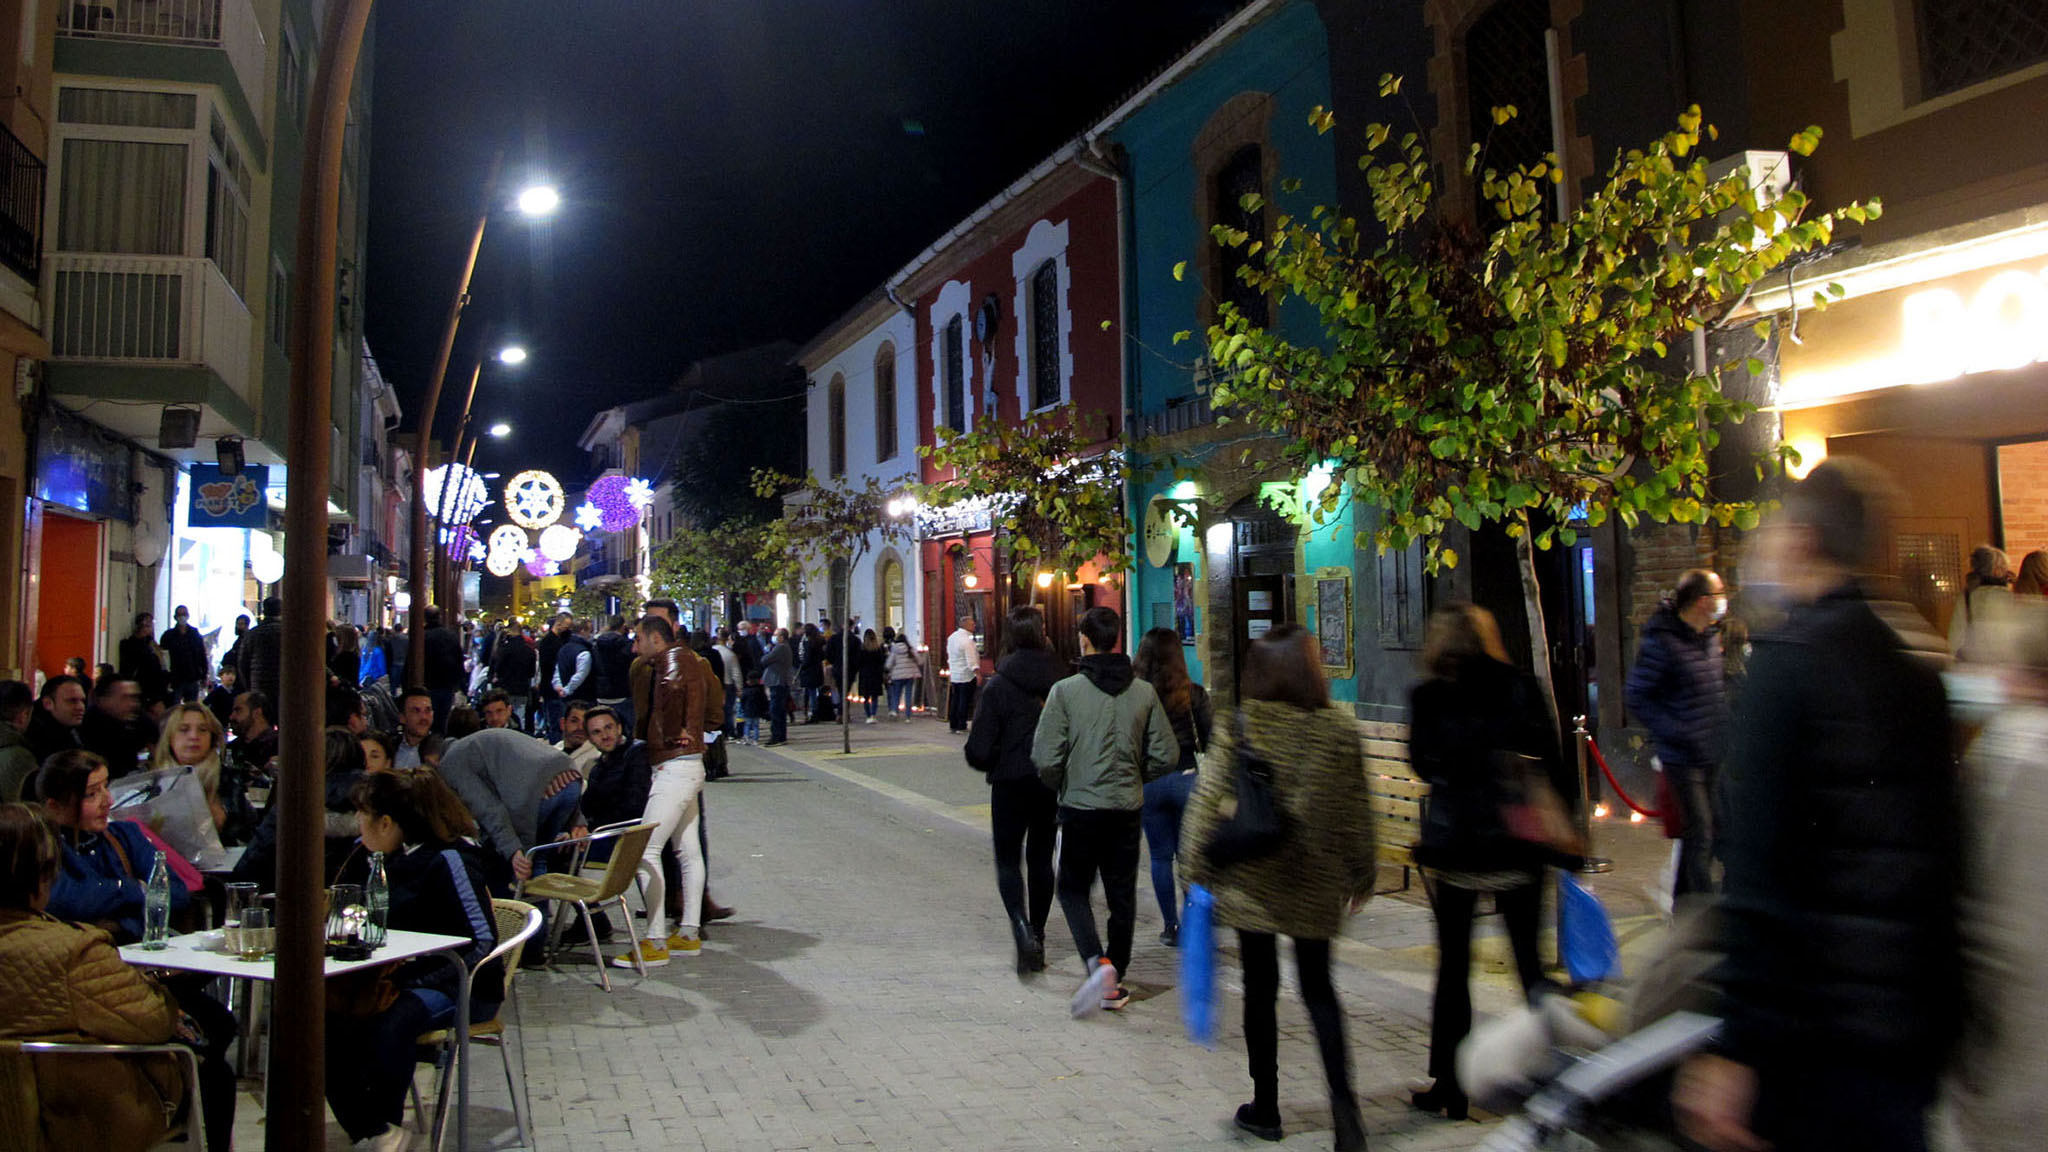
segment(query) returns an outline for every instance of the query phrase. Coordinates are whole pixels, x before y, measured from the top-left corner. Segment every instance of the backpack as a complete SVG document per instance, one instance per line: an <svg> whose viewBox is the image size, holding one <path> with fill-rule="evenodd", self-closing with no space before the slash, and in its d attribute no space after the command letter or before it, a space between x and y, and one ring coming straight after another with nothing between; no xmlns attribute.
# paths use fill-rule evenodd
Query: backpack
<svg viewBox="0 0 2048 1152"><path fill-rule="evenodd" d="M700 679L705 687L704 702L700 718L700 730L716 732L723 729L724 719L725 683L709 661L699 656L697 662Z"/></svg>

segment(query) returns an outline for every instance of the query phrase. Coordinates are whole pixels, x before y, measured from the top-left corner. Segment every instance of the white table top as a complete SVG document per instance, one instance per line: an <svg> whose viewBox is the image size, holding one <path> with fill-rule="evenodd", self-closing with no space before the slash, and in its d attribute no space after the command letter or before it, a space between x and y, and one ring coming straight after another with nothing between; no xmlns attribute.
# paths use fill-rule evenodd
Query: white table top
<svg viewBox="0 0 2048 1152"><path fill-rule="evenodd" d="M248 962L221 951L221 935L217 932L189 933L173 937L165 950L146 950L136 943L119 948L123 960L138 967L167 969L272 982L276 979L275 957ZM364 961L345 961L330 957L325 960L325 973L328 977L425 955L469 947L468 938L395 930L388 931L387 943Z"/></svg>

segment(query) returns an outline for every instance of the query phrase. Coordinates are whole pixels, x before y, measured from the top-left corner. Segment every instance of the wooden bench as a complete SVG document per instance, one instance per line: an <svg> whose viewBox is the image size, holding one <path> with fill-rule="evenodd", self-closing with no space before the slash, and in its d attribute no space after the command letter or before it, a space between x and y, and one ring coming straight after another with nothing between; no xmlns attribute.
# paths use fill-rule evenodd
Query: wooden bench
<svg viewBox="0 0 2048 1152"><path fill-rule="evenodd" d="M1430 786L1416 776L1409 761L1409 727L1404 724L1375 721L1359 721L1359 730L1376 830L1377 851L1380 861L1402 868L1403 885L1390 891L1406 891L1410 885L1414 863L1411 850L1420 837L1424 809Z"/></svg>

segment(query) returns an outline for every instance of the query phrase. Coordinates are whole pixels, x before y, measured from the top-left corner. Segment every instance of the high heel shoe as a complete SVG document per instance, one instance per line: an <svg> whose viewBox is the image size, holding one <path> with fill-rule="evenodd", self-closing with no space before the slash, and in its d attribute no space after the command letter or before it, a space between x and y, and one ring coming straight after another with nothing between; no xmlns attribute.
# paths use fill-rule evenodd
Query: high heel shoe
<svg viewBox="0 0 2048 1152"><path fill-rule="evenodd" d="M1413 1093L1411 1103L1414 1108L1425 1113L1441 1113L1451 1120L1465 1120L1469 1118L1469 1099L1454 1085L1441 1080L1425 1092Z"/></svg>

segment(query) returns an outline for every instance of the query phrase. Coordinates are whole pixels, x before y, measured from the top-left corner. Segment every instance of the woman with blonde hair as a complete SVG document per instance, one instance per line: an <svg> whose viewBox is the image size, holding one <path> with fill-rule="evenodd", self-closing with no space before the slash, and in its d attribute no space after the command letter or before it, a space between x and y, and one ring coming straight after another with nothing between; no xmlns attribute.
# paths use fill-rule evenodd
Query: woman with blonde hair
<svg viewBox="0 0 2048 1152"><path fill-rule="evenodd" d="M2014 594L2019 595L2048 596L2048 551L2034 550L2024 556L2012 587Z"/></svg>
<svg viewBox="0 0 2048 1152"><path fill-rule="evenodd" d="M234 812L221 795L223 781L222 762L225 740L224 730L210 709L199 703L181 703L170 708L164 716L160 735L149 765L152 771L176 768L190 768L204 791L215 828L223 833L223 839L241 839L231 835L230 823Z"/></svg>
<svg viewBox="0 0 2048 1152"><path fill-rule="evenodd" d="M1545 697L1533 678L1509 663L1494 616L1466 602L1441 608L1429 621L1421 657L1426 679L1411 692L1411 757L1416 774L1431 786L1415 862L1434 874L1433 901L1439 947L1428 1072L1435 1084L1412 1098L1417 1109L1463 1119L1469 1102L1455 1075L1456 1049L1471 1028L1470 966L1472 925L1480 893L1490 893L1503 918L1523 992L1528 996L1543 978L1537 945L1545 849L1510 835L1502 820L1502 809L1514 799L1504 764L1528 764L1539 768L1558 797L1569 803L1577 791L1564 769L1556 728Z"/></svg>

